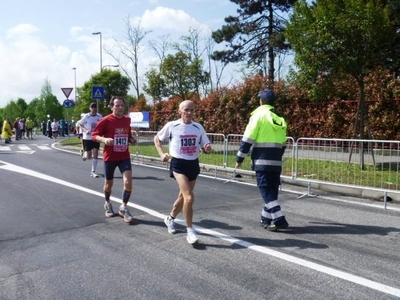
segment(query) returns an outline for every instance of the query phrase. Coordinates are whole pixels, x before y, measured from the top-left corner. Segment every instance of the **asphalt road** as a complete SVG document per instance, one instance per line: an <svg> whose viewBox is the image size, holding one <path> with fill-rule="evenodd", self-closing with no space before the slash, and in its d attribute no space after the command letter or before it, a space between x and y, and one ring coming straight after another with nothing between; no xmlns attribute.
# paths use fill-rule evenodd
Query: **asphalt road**
<svg viewBox="0 0 400 300"><path fill-rule="evenodd" d="M197 181L194 222L200 236L200 243L193 247L186 242L184 225L181 214L177 234L169 235L162 220L169 212L178 192L176 182L169 178L167 169L133 165L133 191L130 210L136 220L132 225L125 224L120 217L105 219L103 207L103 178L90 178L90 161L82 162L77 152L63 151L52 146L52 140L42 137L14 142L9 148L0 143L0 299L175 299L400 299L400 210L395 204L389 211L363 202L335 196L297 199L298 195L284 190L280 194L280 201L291 227L281 232L269 232L258 226L259 217L263 204L255 185L223 181L201 176ZM119 206L123 180L117 171L113 191L114 209ZM100 160L98 169L101 174L103 165Z"/></svg>

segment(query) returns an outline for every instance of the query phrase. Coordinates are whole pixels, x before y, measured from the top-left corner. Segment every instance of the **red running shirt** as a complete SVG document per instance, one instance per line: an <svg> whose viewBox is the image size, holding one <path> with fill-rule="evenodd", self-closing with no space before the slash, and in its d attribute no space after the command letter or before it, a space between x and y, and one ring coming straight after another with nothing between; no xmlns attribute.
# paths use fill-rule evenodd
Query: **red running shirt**
<svg viewBox="0 0 400 300"><path fill-rule="evenodd" d="M111 114L104 117L100 120L95 128L92 133L92 140L96 142L96 137L99 136L107 138L113 138L115 144L111 146L104 145L103 156L103 161L120 161L125 159L130 158L129 147L129 141L132 137L130 125L131 121L130 117L124 115L120 118L118 118L112 114Z"/></svg>

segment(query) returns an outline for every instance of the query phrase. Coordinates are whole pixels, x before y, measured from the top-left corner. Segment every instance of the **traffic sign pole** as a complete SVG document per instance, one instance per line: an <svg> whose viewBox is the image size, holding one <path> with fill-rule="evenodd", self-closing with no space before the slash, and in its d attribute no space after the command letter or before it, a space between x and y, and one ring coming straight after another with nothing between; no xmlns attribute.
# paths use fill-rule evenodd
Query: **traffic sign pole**
<svg viewBox="0 0 400 300"><path fill-rule="evenodd" d="M74 105L73 101L72 101L69 99L65 99L63 103L63 105L67 110L67 122L68 124L69 116L69 108L70 108ZM70 138L68 129L67 128L68 135L68 139ZM68 92L71 93L71 91Z"/></svg>

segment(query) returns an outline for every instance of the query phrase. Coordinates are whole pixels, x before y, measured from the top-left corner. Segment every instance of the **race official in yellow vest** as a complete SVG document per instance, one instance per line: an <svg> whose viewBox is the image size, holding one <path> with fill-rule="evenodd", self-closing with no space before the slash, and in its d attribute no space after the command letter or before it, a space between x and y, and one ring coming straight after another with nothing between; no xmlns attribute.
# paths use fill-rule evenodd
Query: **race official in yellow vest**
<svg viewBox="0 0 400 300"><path fill-rule="evenodd" d="M236 159L236 168L240 167L243 161L252 148L251 156L252 162L252 168L256 174L257 184L265 204L262 211L260 225L270 231L287 228L289 225L284 216L278 201L278 195L280 183L280 176L282 169L282 159L286 146L287 122L274 111L274 104L276 100L274 92L269 89L265 89L259 94L260 102L260 106L251 113L251 117L246 127Z"/></svg>

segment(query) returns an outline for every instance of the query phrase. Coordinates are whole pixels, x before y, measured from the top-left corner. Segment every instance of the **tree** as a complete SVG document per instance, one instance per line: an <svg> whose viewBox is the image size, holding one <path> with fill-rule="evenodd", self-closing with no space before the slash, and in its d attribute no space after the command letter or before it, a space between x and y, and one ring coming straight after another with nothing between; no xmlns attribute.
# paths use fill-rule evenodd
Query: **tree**
<svg viewBox="0 0 400 300"><path fill-rule="evenodd" d="M396 32L396 36L393 42L389 47L391 55L389 62L390 64L388 69L394 73L396 78L400 78L400 1L396 0L383 0L387 5L389 12L391 23L395 32Z"/></svg>
<svg viewBox="0 0 400 300"><path fill-rule="evenodd" d="M271 86L274 81L275 69L274 65L275 55L275 51L280 52L286 52L289 48L289 44L286 42L283 34L285 29L284 27L285 17L278 15L277 11L281 12L285 14L289 12L296 0L257 0L253 1L241 0L229 0L240 6L237 10L238 16L230 16L225 18L226 24L220 29L212 33L212 37L217 43L226 42L229 48L221 51L214 51L212 58L218 60L228 63L233 63L246 61L249 66L253 65L261 71L257 73L267 74Z"/></svg>
<svg viewBox="0 0 400 300"><path fill-rule="evenodd" d="M178 52L174 55L170 54L164 60L160 67L160 71L154 68L146 73L147 83L144 87L145 92L154 97L159 97L158 99L165 97L177 97L182 100L191 98L194 94L198 96L197 91L199 84L202 84L208 81L208 74L202 70L202 61L199 59L192 59L191 55L182 52Z"/></svg>
<svg viewBox="0 0 400 300"><path fill-rule="evenodd" d="M36 106L38 105L39 101L39 99L38 98L34 98L27 106L26 110L24 112L24 116L25 118L29 117L33 120L37 120L36 113Z"/></svg>
<svg viewBox="0 0 400 300"><path fill-rule="evenodd" d="M22 107L18 105L17 101L12 100L7 103L3 110L3 120L7 118L10 118L13 123L17 117L21 117L23 116L23 112Z"/></svg>
<svg viewBox="0 0 400 300"><path fill-rule="evenodd" d="M161 66L166 56L168 51L171 48L172 44L170 41L170 36L168 35L164 35L160 37L159 36L158 40L150 40L149 45L153 50L157 56L159 60L159 64L157 65Z"/></svg>
<svg viewBox="0 0 400 300"><path fill-rule="evenodd" d="M47 115L49 115L51 119L55 118L58 120L63 117L63 108L59 101L58 101L56 96L52 92L51 84L47 78L42 87L40 95L36 104L35 110L36 120L48 120Z"/></svg>
<svg viewBox="0 0 400 300"><path fill-rule="evenodd" d="M109 106L108 105L111 96L116 95L125 97L128 94L130 82L129 77L123 76L119 70L113 70L105 69L100 73L98 73L92 76L89 81L85 82L83 86L79 90L79 95L80 95L78 107L74 110L74 119L80 119L80 114L88 111L90 103L94 101L92 97L93 86L100 86L104 87L105 93L105 97L104 101L99 101L98 112L104 115L110 113L110 110L105 108Z"/></svg>
<svg viewBox="0 0 400 300"><path fill-rule="evenodd" d="M201 49L200 42L202 38L201 35L201 30L192 28L189 28L189 35L185 36L181 36L182 44L178 43L175 43L174 46L178 52L187 53L191 63L201 62L200 68L203 69L203 64L202 57L204 53L205 49ZM196 76L192 79L194 79L194 92L198 95L200 95L200 88L202 84L208 84L209 82L205 82L200 76ZM210 81L209 71L207 76Z"/></svg>
<svg viewBox="0 0 400 300"><path fill-rule="evenodd" d="M388 9L378 1L372 0L342 0L338 1L322 0L317 0L315 5L308 5L305 0L301 0L296 3L294 12L287 26L286 35L295 52L294 62L298 70L297 75L303 82L307 82L311 88L315 88L317 84L347 75L353 77L357 83L359 91L359 101L354 132L354 138L356 134L356 128L358 123L359 138L364 139L366 110L365 106L365 77L373 70L387 63L389 55L389 46L394 38L394 30L390 23Z"/></svg>
<svg viewBox="0 0 400 300"><path fill-rule="evenodd" d="M115 40L116 43L119 50L117 55L111 51L106 49L104 50L115 59L118 63L123 72L129 79L135 90L137 99L139 99L140 95L139 76L139 57L141 53L142 49L141 44L143 40L150 31L144 31L139 22L133 26L130 20L130 16L125 18L126 32L126 37L128 41L128 44Z"/></svg>
<svg viewBox="0 0 400 300"><path fill-rule="evenodd" d="M147 84L143 84L143 88L146 93L152 97L153 101L153 105L155 105L157 100L161 100L162 98L168 94L165 82L163 78L162 79L161 71L154 68L151 68L150 70L146 72L145 76L147 79Z"/></svg>

